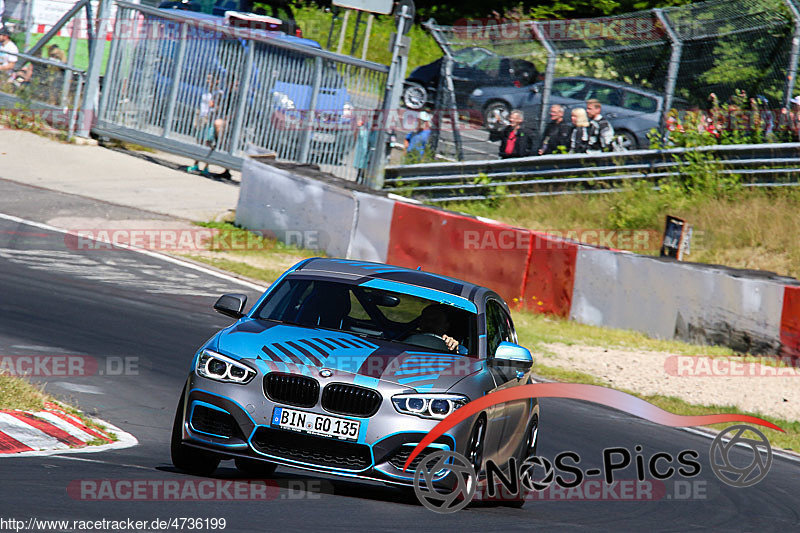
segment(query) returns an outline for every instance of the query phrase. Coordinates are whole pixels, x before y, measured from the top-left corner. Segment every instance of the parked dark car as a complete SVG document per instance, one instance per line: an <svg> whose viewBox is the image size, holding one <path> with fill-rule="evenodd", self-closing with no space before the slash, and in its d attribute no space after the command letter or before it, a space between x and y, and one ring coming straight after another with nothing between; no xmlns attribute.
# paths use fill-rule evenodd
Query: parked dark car
<svg viewBox="0 0 800 533"><path fill-rule="evenodd" d="M453 79L457 105L463 108L474 88L491 85L498 86L524 87L536 81L538 72L535 66L528 61L500 56L487 49L479 47L467 47L454 52ZM434 62L418 67L411 72L404 85L403 98L404 105L409 109L418 110L435 103L440 77L443 58L439 58Z"/></svg>
<svg viewBox="0 0 800 533"><path fill-rule="evenodd" d="M549 104L561 104L566 108L565 117L569 121L569 110L576 107L584 107L587 99L598 99L603 107L603 114L615 129L615 133L623 137L623 146L628 149L645 148L649 146L648 133L659 125L664 99L664 94L619 82L583 77L555 78ZM504 127L509 112L513 109L521 109L525 115L526 125L537 130L541 112L543 83L539 82L527 87L512 87L502 86L479 87L473 90L468 100L467 107L473 110L480 110L486 129L495 130ZM686 107L686 102L676 99L672 105L680 110Z"/></svg>

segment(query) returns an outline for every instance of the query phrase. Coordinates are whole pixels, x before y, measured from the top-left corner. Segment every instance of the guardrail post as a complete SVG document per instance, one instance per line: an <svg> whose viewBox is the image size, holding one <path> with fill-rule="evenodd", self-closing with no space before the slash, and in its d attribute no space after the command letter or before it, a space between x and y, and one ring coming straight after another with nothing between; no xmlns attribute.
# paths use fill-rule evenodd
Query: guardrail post
<svg viewBox="0 0 800 533"><path fill-rule="evenodd" d="M547 53L547 61L545 73L545 79L543 84L540 115L539 119L538 138L539 142L541 143L544 132L547 126L547 118L549 115L549 107L555 73L557 57L557 53L540 28L540 22L534 20L533 25L533 31L536 38L542 45L545 49Z"/></svg>
<svg viewBox="0 0 800 533"><path fill-rule="evenodd" d="M315 67L312 91L309 107L303 121L303 134L299 162L304 164L308 162L311 141L312 137L318 97L321 84L323 65L322 57L316 55L315 60Z"/></svg>
<svg viewBox="0 0 800 533"><path fill-rule="evenodd" d="M245 106L246 108L250 94L250 87L254 61L255 45L255 41L248 41L247 54L245 59L244 78L241 82L239 88L240 95L238 100L231 132L229 153L232 155L237 151L244 120ZM316 108L317 95L319 91L319 83L315 78L314 94L312 94L312 110ZM321 79L321 67L319 76Z"/></svg>
<svg viewBox="0 0 800 533"><path fill-rule="evenodd" d="M669 23L667 18L664 14L662 9L652 9L654 13L665 29L671 42L671 54L669 63L662 111L659 124L659 128L661 136L663 142L666 142L668 134L666 127L668 115L672 107L677 79L680 67L683 45L679 36Z"/></svg>
<svg viewBox="0 0 800 533"><path fill-rule="evenodd" d="M89 137L91 126L95 119L96 105L99 89L99 79L102 66L106 32L106 25L110 12L110 0L99 0L99 5L97 23L97 37L92 44L92 48L90 52L90 61L86 76L86 85L83 97L83 102L80 122L78 128L77 135L81 137Z"/></svg>
<svg viewBox="0 0 800 533"><path fill-rule="evenodd" d="M74 135L76 118L78 114L78 108L84 83L84 79L81 73L70 72L70 76L76 75L78 79L73 100L73 108L70 114L70 120L68 130L68 138L70 138Z"/></svg>
<svg viewBox="0 0 800 533"><path fill-rule="evenodd" d="M800 56L800 11L795 4L795 0L784 0L792 15L794 22L794 30L789 61L789 71L787 75L787 81L784 94L784 106L787 110L790 109L791 101L796 84L796 79L798 64L798 60Z"/></svg>
<svg viewBox="0 0 800 533"><path fill-rule="evenodd" d="M168 137L172 130L172 123L174 118L178 92L181 82L186 43L188 34L188 25L185 22L181 24L178 46L176 53L175 63L172 74L172 82L168 96L167 109L165 120L163 128L162 137Z"/></svg>

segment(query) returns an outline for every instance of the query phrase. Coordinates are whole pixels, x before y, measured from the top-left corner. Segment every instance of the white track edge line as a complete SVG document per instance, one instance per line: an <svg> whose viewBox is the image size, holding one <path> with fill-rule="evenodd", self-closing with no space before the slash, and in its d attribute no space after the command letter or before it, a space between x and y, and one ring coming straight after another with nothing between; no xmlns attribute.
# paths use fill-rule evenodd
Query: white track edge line
<svg viewBox="0 0 800 533"><path fill-rule="evenodd" d="M128 250L139 253L208 274L218 278L237 283L255 290L263 292L267 287L255 284L245 280L204 267L172 256L146 249L125 244L114 243L104 239L100 239L96 237L85 237L92 240L113 246L122 249ZM11 215L0 213L0 219L7 220L67 235L70 231L47 224L25 219Z"/></svg>

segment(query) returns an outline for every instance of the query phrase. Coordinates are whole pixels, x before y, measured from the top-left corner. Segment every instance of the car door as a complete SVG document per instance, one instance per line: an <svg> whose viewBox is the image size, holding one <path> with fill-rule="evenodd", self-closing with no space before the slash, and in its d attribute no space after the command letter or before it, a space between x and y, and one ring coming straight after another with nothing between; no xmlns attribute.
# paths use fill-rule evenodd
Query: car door
<svg viewBox="0 0 800 533"><path fill-rule="evenodd" d="M505 457L509 458L516 453L526 434L528 423L532 410L532 400L528 399L510 401L505 404L505 421L502 440L503 446L499 452ZM514 365L500 366L504 377L507 381L504 387L509 388L530 383L530 373L528 369ZM499 307L500 315L505 328L508 332L507 337L510 339L506 342L518 343L516 332L511 318L504 308Z"/></svg>
<svg viewBox="0 0 800 533"><path fill-rule="evenodd" d="M501 371L495 367L492 361L495 352L503 337L502 324L497 310L499 306L494 299L486 300L485 307L487 346L487 356L488 370L494 382L494 388L490 392L494 392L505 387L508 381L504 377ZM501 465L504 457L498 453L503 446L502 441L504 433L505 417L505 404L498 404L487 409L487 426L486 439L484 445L484 459L490 459Z"/></svg>
<svg viewBox="0 0 800 533"><path fill-rule="evenodd" d="M501 342L509 342L516 343L516 337L511 320L501 304L495 298L488 298L486 304L487 330L487 355L490 362L489 367L496 384L496 390L504 390L517 386L520 382L517 376L517 368L511 365L503 364L493 360L495 351ZM530 400L519 400L494 406L496 410L494 423L495 431L499 431L500 437L492 448L499 464L504 464L515 452L519 444L519 438L512 438L520 425L519 419L525 416L526 409L525 405L529 405Z"/></svg>

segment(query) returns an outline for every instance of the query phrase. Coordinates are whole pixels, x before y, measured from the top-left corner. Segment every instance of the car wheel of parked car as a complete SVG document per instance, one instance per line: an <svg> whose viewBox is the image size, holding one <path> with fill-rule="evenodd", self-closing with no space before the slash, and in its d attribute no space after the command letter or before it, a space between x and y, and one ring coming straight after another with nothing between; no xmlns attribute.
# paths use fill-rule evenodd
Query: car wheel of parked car
<svg viewBox="0 0 800 533"><path fill-rule="evenodd" d="M235 457L235 466L240 472L258 477L270 477L275 472L277 465L269 462L239 457Z"/></svg>
<svg viewBox="0 0 800 533"><path fill-rule="evenodd" d="M638 148L638 144L636 138L633 134L626 130L620 130L617 134L621 139L621 143L622 147L626 150L635 150Z"/></svg>
<svg viewBox="0 0 800 533"><path fill-rule="evenodd" d="M214 454L182 444L183 407L185 395L185 387L179 401L174 420L171 438L171 457L173 465L178 469L192 474L201 475L210 475L216 470L220 462L221 458Z"/></svg>
<svg viewBox="0 0 800 533"><path fill-rule="evenodd" d="M484 117L484 125L487 130L499 130L504 128L508 123L508 118L510 111L510 107L508 103L501 101L493 101L485 108Z"/></svg>
<svg viewBox="0 0 800 533"><path fill-rule="evenodd" d="M403 101L406 108L413 110L419 110L423 108L427 102L427 90L421 85L417 83L408 82L403 93Z"/></svg>

